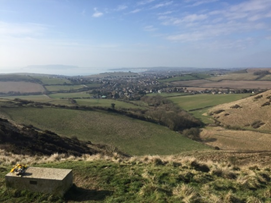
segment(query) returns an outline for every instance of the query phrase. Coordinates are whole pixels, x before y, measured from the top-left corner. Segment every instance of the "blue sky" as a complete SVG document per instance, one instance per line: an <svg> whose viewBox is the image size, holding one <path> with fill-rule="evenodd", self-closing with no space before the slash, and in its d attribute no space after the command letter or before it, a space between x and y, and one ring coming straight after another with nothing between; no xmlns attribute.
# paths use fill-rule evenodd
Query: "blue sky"
<svg viewBox="0 0 271 203"><path fill-rule="evenodd" d="M35 72L48 72L48 70L27 69L27 65L40 65L59 64L81 67L76 70L64 70L78 72L97 72L108 68L165 66L170 67L212 67L216 68L233 67L271 67L271 0L158 0L28 0L0 0L0 72L16 71Z"/></svg>

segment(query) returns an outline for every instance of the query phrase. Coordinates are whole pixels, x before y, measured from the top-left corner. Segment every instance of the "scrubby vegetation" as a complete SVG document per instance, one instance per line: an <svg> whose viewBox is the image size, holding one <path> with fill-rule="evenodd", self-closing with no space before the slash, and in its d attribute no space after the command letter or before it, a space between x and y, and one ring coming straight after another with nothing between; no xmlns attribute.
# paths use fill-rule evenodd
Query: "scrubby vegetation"
<svg viewBox="0 0 271 203"><path fill-rule="evenodd" d="M271 201L270 167L259 166L255 165L239 165L232 159L226 162L200 161L192 157L182 156L170 156L166 157L152 156L121 158L116 154L113 156L98 156L66 157L60 154L56 154L49 157L16 157L22 161L28 160L28 164L32 166L64 168L72 168L74 176L74 185L63 198L55 197L50 195L7 189L3 183L0 187L0 201L23 202L38 202L42 201L57 202L80 202L84 201L91 202L195 202L200 202L204 203L211 202L266 202ZM12 166L7 162L3 162L3 156L0 156L1 166L0 177L0 181L3 182L4 176ZM6 154L12 158L16 156L10 154Z"/></svg>
<svg viewBox="0 0 271 203"><path fill-rule="evenodd" d="M179 106L175 104L171 101L163 97L159 96L154 96L152 97L146 96L141 99L141 100L147 103L151 108L144 112L145 117L150 118L159 123L167 126L172 130L176 131L194 127L199 127L203 125L203 123L185 111L181 109L180 108Z"/></svg>

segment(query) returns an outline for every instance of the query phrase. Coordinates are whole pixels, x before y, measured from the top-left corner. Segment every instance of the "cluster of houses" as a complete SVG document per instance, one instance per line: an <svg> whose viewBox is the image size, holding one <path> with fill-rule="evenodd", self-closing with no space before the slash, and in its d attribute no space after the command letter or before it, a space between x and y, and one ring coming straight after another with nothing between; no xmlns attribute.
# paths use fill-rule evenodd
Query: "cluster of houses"
<svg viewBox="0 0 271 203"><path fill-rule="evenodd" d="M177 93L200 94L224 94L247 93L257 93L260 91L256 89L239 89L207 88L179 87L169 85L165 83L159 82L158 78L165 77L164 75L150 74L135 74L131 75L127 74L128 75L115 76L117 75L102 77L82 77L72 78L74 84L75 80L78 83L84 84L95 83L100 85L86 90L92 95L92 98L106 98L121 99L138 100L143 96L147 94L158 93Z"/></svg>

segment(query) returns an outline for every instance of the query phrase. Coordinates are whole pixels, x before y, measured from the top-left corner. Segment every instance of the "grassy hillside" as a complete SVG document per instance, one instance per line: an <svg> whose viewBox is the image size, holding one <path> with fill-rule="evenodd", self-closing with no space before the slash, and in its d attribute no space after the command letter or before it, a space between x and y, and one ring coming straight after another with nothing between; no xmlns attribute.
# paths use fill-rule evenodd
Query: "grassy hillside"
<svg viewBox="0 0 271 203"><path fill-rule="evenodd" d="M18 81L33 82L39 82L39 80L30 76L27 74L0 74L0 81Z"/></svg>
<svg viewBox="0 0 271 203"><path fill-rule="evenodd" d="M94 106L109 107L107 108L111 107L111 104L114 103L116 109L123 108L128 108L126 109L133 108L138 108L143 109L145 108L134 104L131 102L126 102L118 100L110 99L76 99L78 105L89 106Z"/></svg>
<svg viewBox="0 0 271 203"><path fill-rule="evenodd" d="M215 81L227 80L238 81L244 81L265 80L271 80L269 79L270 77L271 69L269 68L249 68L247 69L242 70L235 72L229 73L224 75L220 75L213 77L210 78L210 80Z"/></svg>
<svg viewBox="0 0 271 203"><path fill-rule="evenodd" d="M270 90L263 93L230 103L220 105L210 109L209 113L217 122L226 127L235 128L240 128L244 129L255 130L265 132L271 132L271 123L270 118L271 110L270 106L271 98L271 90Z"/></svg>
<svg viewBox="0 0 271 203"><path fill-rule="evenodd" d="M193 141L184 137L178 133L174 132L163 126L130 118L125 116L97 111L88 111L53 108L49 107L39 108L28 107L18 108L4 108L0 108L0 112L8 117L18 123L31 124L37 127L45 130L46 129L68 137L75 136L83 140L88 140L95 143L108 144L118 147L121 151L133 155L156 154L174 154L189 150L204 150L209 148L202 144Z"/></svg>
<svg viewBox="0 0 271 203"><path fill-rule="evenodd" d="M225 162L213 162L211 161L203 162L191 157L178 156L162 157L155 156L133 157L129 159L123 159L116 156L110 157L84 156L78 159L56 154L49 157L26 157L24 158L6 153L11 159L28 160L29 166L49 167L69 169L73 169L74 185L63 198L55 197L55 196L11 189L7 189L4 184L0 184L0 201L5 202L104 202L191 202L205 203L210 202L240 203L251 202L255 203L260 202L271 202L270 167L253 165L238 165L238 160L233 157ZM0 181L4 183L4 176L10 169L13 165L7 164L1 164L0 177ZM250 155L246 155L241 158L249 159ZM2 161L3 157L1 152L0 159Z"/></svg>
<svg viewBox="0 0 271 203"><path fill-rule="evenodd" d="M57 99L66 98L64 99L71 98L81 98L85 97L89 97L93 96L89 94L84 91L84 92L67 93L56 93L47 95L51 98L56 99Z"/></svg>
<svg viewBox="0 0 271 203"><path fill-rule="evenodd" d="M210 94L195 94L197 95L192 95L168 97L168 99L169 99L185 110L190 111L190 113L194 115L195 117L200 118L203 122L208 123L212 121L207 117L203 115L207 112L209 108L220 104L226 103L237 100L249 96L249 94L218 94L214 95Z"/></svg>
<svg viewBox="0 0 271 203"><path fill-rule="evenodd" d="M47 75L49 76L43 75L45 76L33 76L31 77L39 80L40 80L43 85L58 85L67 84L71 84L70 80L63 78L55 77L51 76Z"/></svg>
<svg viewBox="0 0 271 203"><path fill-rule="evenodd" d="M15 125L4 119L0 119L0 148L5 150L7 152L12 152L17 154L32 155L50 155L56 153L63 153L72 155L77 156L81 156L84 154L91 154L100 152L102 151L91 148L92 143L88 142L83 142L73 137L74 138L61 137L54 133L49 131L38 131L32 126L19 125ZM93 148L98 148L97 146Z"/></svg>
<svg viewBox="0 0 271 203"><path fill-rule="evenodd" d="M242 130L226 129L222 127L205 127L201 132L200 137L202 141L210 146L217 147L219 147L221 150L242 152L253 152L251 151L257 152L266 151L270 151L271 139L271 138L270 134L266 133L256 132L254 131Z"/></svg>
<svg viewBox="0 0 271 203"><path fill-rule="evenodd" d="M37 101L44 102L48 102L52 100L53 99L50 99L47 95L43 94L41 95L34 95L18 96L19 95L13 96L2 96L1 99L2 100L4 99L13 100L17 98L23 99L24 100Z"/></svg>
<svg viewBox="0 0 271 203"><path fill-rule="evenodd" d="M48 86L45 86L45 88L49 91L67 91L80 89L84 88L84 85L52 85Z"/></svg>
<svg viewBox="0 0 271 203"><path fill-rule="evenodd" d="M241 81L252 80L256 80L258 76L253 74L252 72L248 73L231 73L224 75L214 77L210 78L210 80L215 81L228 80L232 80L236 81L241 80Z"/></svg>

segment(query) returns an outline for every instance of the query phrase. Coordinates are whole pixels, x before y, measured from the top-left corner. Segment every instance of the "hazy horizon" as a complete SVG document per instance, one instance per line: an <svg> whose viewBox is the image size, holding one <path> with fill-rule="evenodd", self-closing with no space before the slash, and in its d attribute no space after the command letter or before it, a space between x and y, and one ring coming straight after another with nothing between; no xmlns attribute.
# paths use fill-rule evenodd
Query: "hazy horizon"
<svg viewBox="0 0 271 203"><path fill-rule="evenodd" d="M156 67L123 67L103 68L99 68L83 67L73 66L58 64L51 64L49 65L32 65L24 67L22 67L4 68L0 67L0 74L14 74L18 73L41 74L62 75L66 76L87 75L91 75L108 72L129 72L127 71L136 72L142 72L148 69L163 69L174 70L178 69L181 71L189 69L203 69L201 70L208 69L236 69L257 68L271 68L271 66L269 67L200 67L202 68L196 67L168 67L164 66Z"/></svg>
<svg viewBox="0 0 271 203"><path fill-rule="evenodd" d="M23 70L30 72L26 67L30 65L62 64L80 67L89 67L88 70L80 68L77 72L100 72L105 69L125 67L129 68L140 67L217 67L221 68L236 67L271 67L271 0L242 0L238 1L226 0L142 0L138 1L124 0L91 0L72 1L52 0L27 0L23 1L17 0L0 0L0 73L6 72L10 70ZM74 74L67 69L65 74Z"/></svg>

